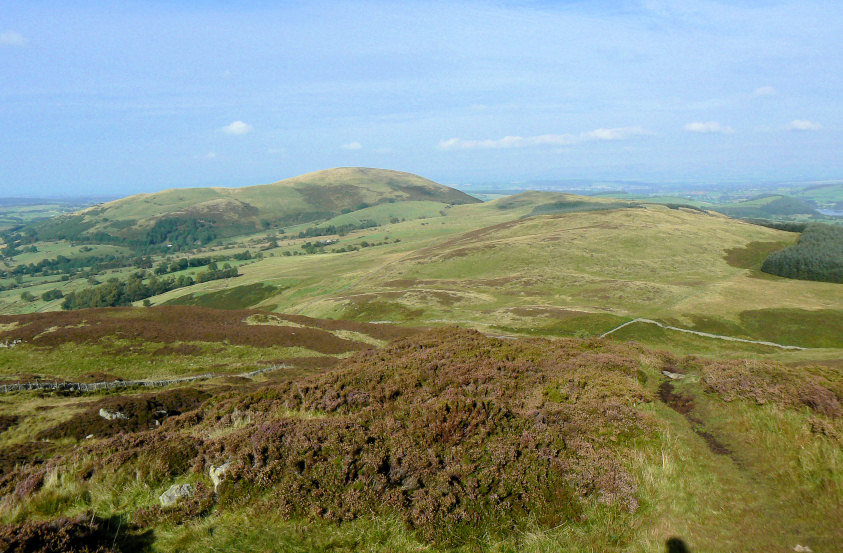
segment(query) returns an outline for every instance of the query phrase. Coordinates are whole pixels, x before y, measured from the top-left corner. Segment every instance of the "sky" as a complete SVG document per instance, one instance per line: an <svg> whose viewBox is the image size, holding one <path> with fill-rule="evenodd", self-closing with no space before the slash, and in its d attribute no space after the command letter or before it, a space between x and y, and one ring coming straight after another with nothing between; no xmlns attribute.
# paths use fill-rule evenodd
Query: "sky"
<svg viewBox="0 0 843 553"><path fill-rule="evenodd" d="M187 186L242 186L267 183L312 171L341 166L379 167L413 172L445 184L458 185L556 179L633 180L668 183L705 183L802 181L843 179L843 1L705 0L447 2L400 0L326 2L210 1L3 1L0 5L0 196L121 195Z"/></svg>

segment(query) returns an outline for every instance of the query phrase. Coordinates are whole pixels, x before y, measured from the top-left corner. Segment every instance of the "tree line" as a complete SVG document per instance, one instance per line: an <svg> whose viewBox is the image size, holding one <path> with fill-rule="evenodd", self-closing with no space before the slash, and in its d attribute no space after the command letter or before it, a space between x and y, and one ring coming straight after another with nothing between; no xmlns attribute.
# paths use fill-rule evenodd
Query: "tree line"
<svg viewBox="0 0 843 553"><path fill-rule="evenodd" d="M171 290L188 286L198 283L214 280L239 276L238 268L226 264L220 269L215 262L211 262L206 270L197 273L195 278L185 275L173 276L160 278L154 274L147 279L147 271L139 271L131 275L126 281L111 277L106 283L66 294L61 306L65 310L70 310L95 307L110 307L123 306L161 294Z"/></svg>
<svg viewBox="0 0 843 553"><path fill-rule="evenodd" d="M773 253L763 262L761 270L767 273L795 279L843 283L843 226L813 223L807 225L795 245Z"/></svg>

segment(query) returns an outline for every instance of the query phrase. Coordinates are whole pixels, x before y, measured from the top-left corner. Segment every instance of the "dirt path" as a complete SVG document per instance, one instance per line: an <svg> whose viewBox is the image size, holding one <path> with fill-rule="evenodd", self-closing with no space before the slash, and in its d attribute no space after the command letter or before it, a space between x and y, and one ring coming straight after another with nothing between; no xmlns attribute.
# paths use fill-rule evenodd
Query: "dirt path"
<svg viewBox="0 0 843 553"><path fill-rule="evenodd" d="M780 344L772 342L746 339L691 330L664 324L654 320L643 318L637 318L618 326L601 335L600 338L604 338L622 328L635 323L640 323L653 324L661 328L695 335L703 337L745 343L761 345L791 350L805 350L806 348L797 346Z"/></svg>

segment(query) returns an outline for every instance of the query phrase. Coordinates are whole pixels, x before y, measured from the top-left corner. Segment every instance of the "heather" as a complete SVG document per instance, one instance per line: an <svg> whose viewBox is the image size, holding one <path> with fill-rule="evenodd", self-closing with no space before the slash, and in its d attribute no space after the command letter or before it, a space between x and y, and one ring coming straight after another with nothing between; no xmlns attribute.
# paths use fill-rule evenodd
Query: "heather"
<svg viewBox="0 0 843 553"><path fill-rule="evenodd" d="M742 550L742 544L779 543L754 528L793 519L788 535L822 547L840 536L830 522L839 512L843 389L838 371L820 366L794 367L765 362L714 361L595 339L494 338L475 331L450 328L419 333L337 360L331 368L258 380L230 377L155 392L126 390L110 394L69 396L19 393L5 397L0 407L9 435L0 460L0 514L4 536L47 535L70 544L74 536L116 530L108 524L121 520L130 536L142 536L153 549L198 551L223 544L246 552L285 547L290 551L419 550L638 551L662 549L666 540L676 534L711 551ZM251 314L251 324L304 322L336 332L360 327L355 323ZM192 494L171 507L160 506L157 496L175 484L191 484ZM23 414L14 420L8 414L13 404ZM101 417L100 410L123 415L112 419ZM94 526L79 526L83 513ZM66 550L87 551L77 543Z"/></svg>

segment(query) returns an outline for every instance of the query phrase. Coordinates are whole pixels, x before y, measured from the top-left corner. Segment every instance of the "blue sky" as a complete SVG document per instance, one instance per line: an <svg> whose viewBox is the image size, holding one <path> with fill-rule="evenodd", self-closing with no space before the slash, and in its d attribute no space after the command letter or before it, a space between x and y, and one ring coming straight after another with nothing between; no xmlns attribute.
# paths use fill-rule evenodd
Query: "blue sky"
<svg viewBox="0 0 843 553"><path fill-rule="evenodd" d="M338 166L374 166L414 172L446 184L522 181L540 179L608 179L670 182L790 181L843 178L843 1L685 1L435 2L431 1L311 2L137 2L5 0L0 8L0 196L98 194L124 194L185 186L238 186L265 183L311 171Z"/></svg>

